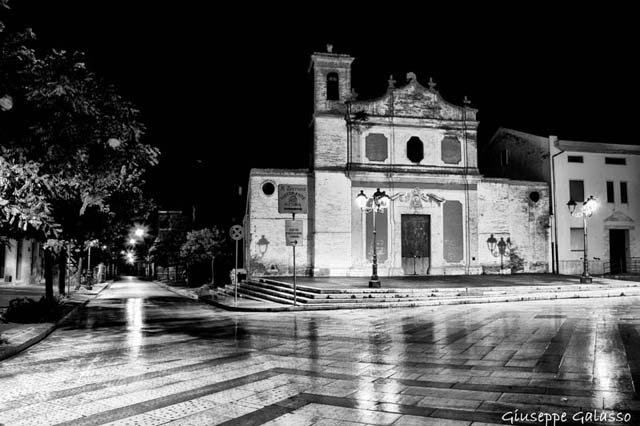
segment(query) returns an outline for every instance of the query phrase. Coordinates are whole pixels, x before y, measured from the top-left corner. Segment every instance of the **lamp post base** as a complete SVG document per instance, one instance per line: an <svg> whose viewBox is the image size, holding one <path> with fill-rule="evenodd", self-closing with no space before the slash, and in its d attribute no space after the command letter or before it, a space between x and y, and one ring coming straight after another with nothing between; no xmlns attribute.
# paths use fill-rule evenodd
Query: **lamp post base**
<svg viewBox="0 0 640 426"><path fill-rule="evenodd" d="M592 283L592 278L589 276L581 276L580 279L580 283Z"/></svg>
<svg viewBox="0 0 640 426"><path fill-rule="evenodd" d="M380 280L370 280L369 283L369 287L372 288L379 288L381 287L381 283Z"/></svg>

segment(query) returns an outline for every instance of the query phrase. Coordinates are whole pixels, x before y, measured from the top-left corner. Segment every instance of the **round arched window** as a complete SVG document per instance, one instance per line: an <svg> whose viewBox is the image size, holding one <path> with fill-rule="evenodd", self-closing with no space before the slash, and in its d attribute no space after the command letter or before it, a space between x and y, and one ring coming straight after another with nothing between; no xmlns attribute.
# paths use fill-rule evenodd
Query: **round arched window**
<svg viewBox="0 0 640 426"><path fill-rule="evenodd" d="M262 183L262 190L265 195L270 196L274 194L275 190L275 186L273 182L269 181Z"/></svg>
<svg viewBox="0 0 640 426"><path fill-rule="evenodd" d="M529 196L530 200L535 203L539 201L540 197L540 196L539 192L535 191L534 191L529 194Z"/></svg>

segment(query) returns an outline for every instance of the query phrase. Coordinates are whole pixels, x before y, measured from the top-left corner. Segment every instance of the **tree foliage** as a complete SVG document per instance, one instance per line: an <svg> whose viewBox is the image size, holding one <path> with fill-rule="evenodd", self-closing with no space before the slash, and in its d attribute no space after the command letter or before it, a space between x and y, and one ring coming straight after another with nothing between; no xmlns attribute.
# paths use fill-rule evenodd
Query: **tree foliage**
<svg viewBox="0 0 640 426"><path fill-rule="evenodd" d="M225 241L225 234L215 226L210 229L204 229L187 232L186 240L182 246L180 252L180 256L190 265L204 262L211 261L220 253L221 248Z"/></svg>
<svg viewBox="0 0 640 426"><path fill-rule="evenodd" d="M103 244L114 245L125 235L125 229L135 221L146 221L154 206L142 190L146 170L158 163L159 149L141 142L146 129L140 119L140 111L120 95L115 87L98 77L86 64L84 53L61 50L36 50L36 36L31 29L8 31L9 25L0 22L0 233L15 238L35 236L56 252L71 244L81 248L86 240L99 238ZM0 10L7 8L7 0L0 2Z"/></svg>
<svg viewBox="0 0 640 426"><path fill-rule="evenodd" d="M1 176L0 187L2 214L0 218L3 228L26 231L29 226L42 231L45 236L73 241L99 237L112 239L134 220L148 213L153 206L141 190L145 169L158 163L159 150L141 142L145 129L139 118L140 112L119 94L115 87L103 81L87 67L83 53L56 50L40 53L33 48L35 33L28 29L20 32L0 31L0 98L7 97L12 101L0 113Z"/></svg>

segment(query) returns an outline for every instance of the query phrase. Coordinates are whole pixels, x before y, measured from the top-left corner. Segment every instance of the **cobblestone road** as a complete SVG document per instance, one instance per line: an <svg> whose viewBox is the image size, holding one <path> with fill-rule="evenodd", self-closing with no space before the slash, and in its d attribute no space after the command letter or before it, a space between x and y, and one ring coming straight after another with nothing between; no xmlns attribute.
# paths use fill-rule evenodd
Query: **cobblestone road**
<svg viewBox="0 0 640 426"><path fill-rule="evenodd" d="M283 313L229 313L176 296L157 285L131 279L115 283L66 324L33 348L0 364L0 425L259 425L441 425L544 424L531 416L557 416L557 424L640 424L640 403L635 388L640 382L640 298L621 298L446 306L425 308Z"/></svg>

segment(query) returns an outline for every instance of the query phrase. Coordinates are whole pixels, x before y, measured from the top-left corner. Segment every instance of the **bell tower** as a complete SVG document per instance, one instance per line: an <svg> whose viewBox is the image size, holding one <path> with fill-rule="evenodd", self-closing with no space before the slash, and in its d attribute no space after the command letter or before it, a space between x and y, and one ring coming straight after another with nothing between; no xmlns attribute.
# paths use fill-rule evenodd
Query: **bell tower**
<svg viewBox="0 0 640 426"><path fill-rule="evenodd" d="M333 45L327 44L327 53L317 53L312 54L311 71L313 73L314 89L314 113L344 113L344 102L351 96L351 64L355 58L345 54L339 54L333 53Z"/></svg>

